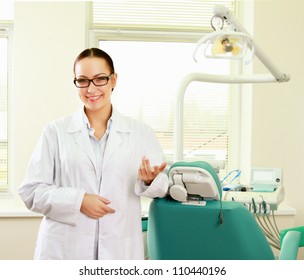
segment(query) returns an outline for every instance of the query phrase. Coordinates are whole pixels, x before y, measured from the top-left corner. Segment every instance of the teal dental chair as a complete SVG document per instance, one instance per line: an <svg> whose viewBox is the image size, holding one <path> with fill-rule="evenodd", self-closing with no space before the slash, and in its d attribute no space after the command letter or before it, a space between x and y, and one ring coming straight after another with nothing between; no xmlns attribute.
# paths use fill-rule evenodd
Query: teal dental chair
<svg viewBox="0 0 304 280"><path fill-rule="evenodd" d="M169 171L170 191L170 196L152 201L150 205L147 232L147 240L149 259L156 260L274 260L275 256L265 236L253 216L243 204L233 201L221 201L222 191L219 179L214 169L206 162L177 162L172 165ZM281 235L282 247L280 259L296 259L299 246L304 245L304 227L297 230L287 230Z"/></svg>

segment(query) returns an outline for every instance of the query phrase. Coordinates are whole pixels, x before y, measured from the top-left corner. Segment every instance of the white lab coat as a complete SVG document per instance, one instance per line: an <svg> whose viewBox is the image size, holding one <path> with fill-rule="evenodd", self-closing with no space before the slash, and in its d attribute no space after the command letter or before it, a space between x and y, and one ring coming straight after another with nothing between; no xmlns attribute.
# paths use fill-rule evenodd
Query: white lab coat
<svg viewBox="0 0 304 280"><path fill-rule="evenodd" d="M105 152L102 169L102 181L100 187L97 179L95 157L90 142L87 126L84 122L82 112L80 111L49 124L44 130L27 168L25 179L19 189L19 193L29 210L44 214L39 230L35 253L35 259L93 259L96 226L99 226L98 245L98 259L144 259L144 253L143 240L141 226L141 216L140 195L151 197L162 197L166 195L168 190L168 176L163 173L159 174L147 189L138 178L138 170L143 156L149 158L152 165L160 165L164 160L164 156L158 141L150 127L138 121L123 116L113 109L113 119ZM111 201L110 207L114 208L116 212L105 216L99 219L99 223L80 212L80 207L85 193L97 193L100 188L99 194Z"/></svg>

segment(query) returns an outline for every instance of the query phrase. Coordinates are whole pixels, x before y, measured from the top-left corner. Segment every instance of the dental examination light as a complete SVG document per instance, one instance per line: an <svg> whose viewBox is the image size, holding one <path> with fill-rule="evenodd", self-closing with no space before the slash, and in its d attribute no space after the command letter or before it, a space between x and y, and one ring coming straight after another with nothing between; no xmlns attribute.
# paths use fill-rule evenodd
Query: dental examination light
<svg viewBox="0 0 304 280"><path fill-rule="evenodd" d="M239 21L235 17L229 9L222 5L216 5L214 9L214 15L211 21L211 26L215 31L200 39L198 42L193 54L194 61L197 61L197 54L199 49L203 47L205 57L210 58L242 59L249 55L249 59L244 62L247 64L253 60L254 55L263 63L266 68L270 71L271 75L254 75L250 77L244 77L243 81L239 76L238 79L238 83L285 82L289 81L290 77L286 74L281 72L256 44L253 39ZM228 27L229 28L223 29L226 22ZM219 80L223 78L218 76Z"/></svg>
<svg viewBox="0 0 304 280"><path fill-rule="evenodd" d="M198 61L198 54L201 53L208 59L215 58L230 59L242 61L246 64L250 63L255 56L262 62L265 67L269 70L270 74L234 75L221 75L198 72L190 73L185 76L179 84L176 102L174 146L175 147L174 156L174 161L183 160L183 127L184 97L186 90L190 83L195 82L238 84L269 83L276 82L282 83L290 81L290 76L280 71L261 49L238 20L235 17L229 9L222 5L216 5L214 9L214 15L211 20L211 26L215 31L200 39L197 44L193 54L194 61ZM224 29L225 23L228 25L229 29Z"/></svg>
<svg viewBox="0 0 304 280"><path fill-rule="evenodd" d="M211 25L215 31L202 38L197 44L196 48L193 55L194 60L197 62L197 53L201 46L203 46L203 54L208 58L216 58L239 59L244 59L247 55L250 58L244 63L247 64L252 61L255 52L254 47L255 47L252 38L247 34L242 32L221 30L216 30L211 20ZM212 19L216 19L215 15ZM221 17L220 19L224 21Z"/></svg>

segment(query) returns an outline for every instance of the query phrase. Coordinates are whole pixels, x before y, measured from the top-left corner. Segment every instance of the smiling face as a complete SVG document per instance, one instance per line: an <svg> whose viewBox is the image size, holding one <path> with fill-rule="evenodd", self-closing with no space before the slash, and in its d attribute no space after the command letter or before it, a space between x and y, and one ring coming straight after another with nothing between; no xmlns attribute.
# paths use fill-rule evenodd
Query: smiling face
<svg viewBox="0 0 304 280"><path fill-rule="evenodd" d="M117 77L116 73L112 74L110 68L105 59L97 57L85 57L77 62L74 69L75 79L90 79L88 80L99 78L104 79L101 77L106 77L110 76L107 85L97 86L91 81L88 87L81 88L77 88L78 92L80 98L84 104L86 110L95 111L99 111L103 109L111 107L111 98L112 90L115 86Z"/></svg>

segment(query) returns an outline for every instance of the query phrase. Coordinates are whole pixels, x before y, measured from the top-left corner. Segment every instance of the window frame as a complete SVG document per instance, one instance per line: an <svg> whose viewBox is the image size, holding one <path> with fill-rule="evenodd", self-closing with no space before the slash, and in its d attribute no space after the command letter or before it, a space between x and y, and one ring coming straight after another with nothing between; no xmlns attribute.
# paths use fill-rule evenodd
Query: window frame
<svg viewBox="0 0 304 280"><path fill-rule="evenodd" d="M13 101L12 95L13 91L12 86L13 86L12 82L13 68L12 70L13 50L13 21L0 21L0 38L7 38L8 42L8 48L7 53L8 57L7 74L7 150L8 148L7 155L7 185L0 185L0 196L2 197L6 195L12 195L14 190L13 189L13 165L12 158L13 160L12 151L12 99Z"/></svg>

